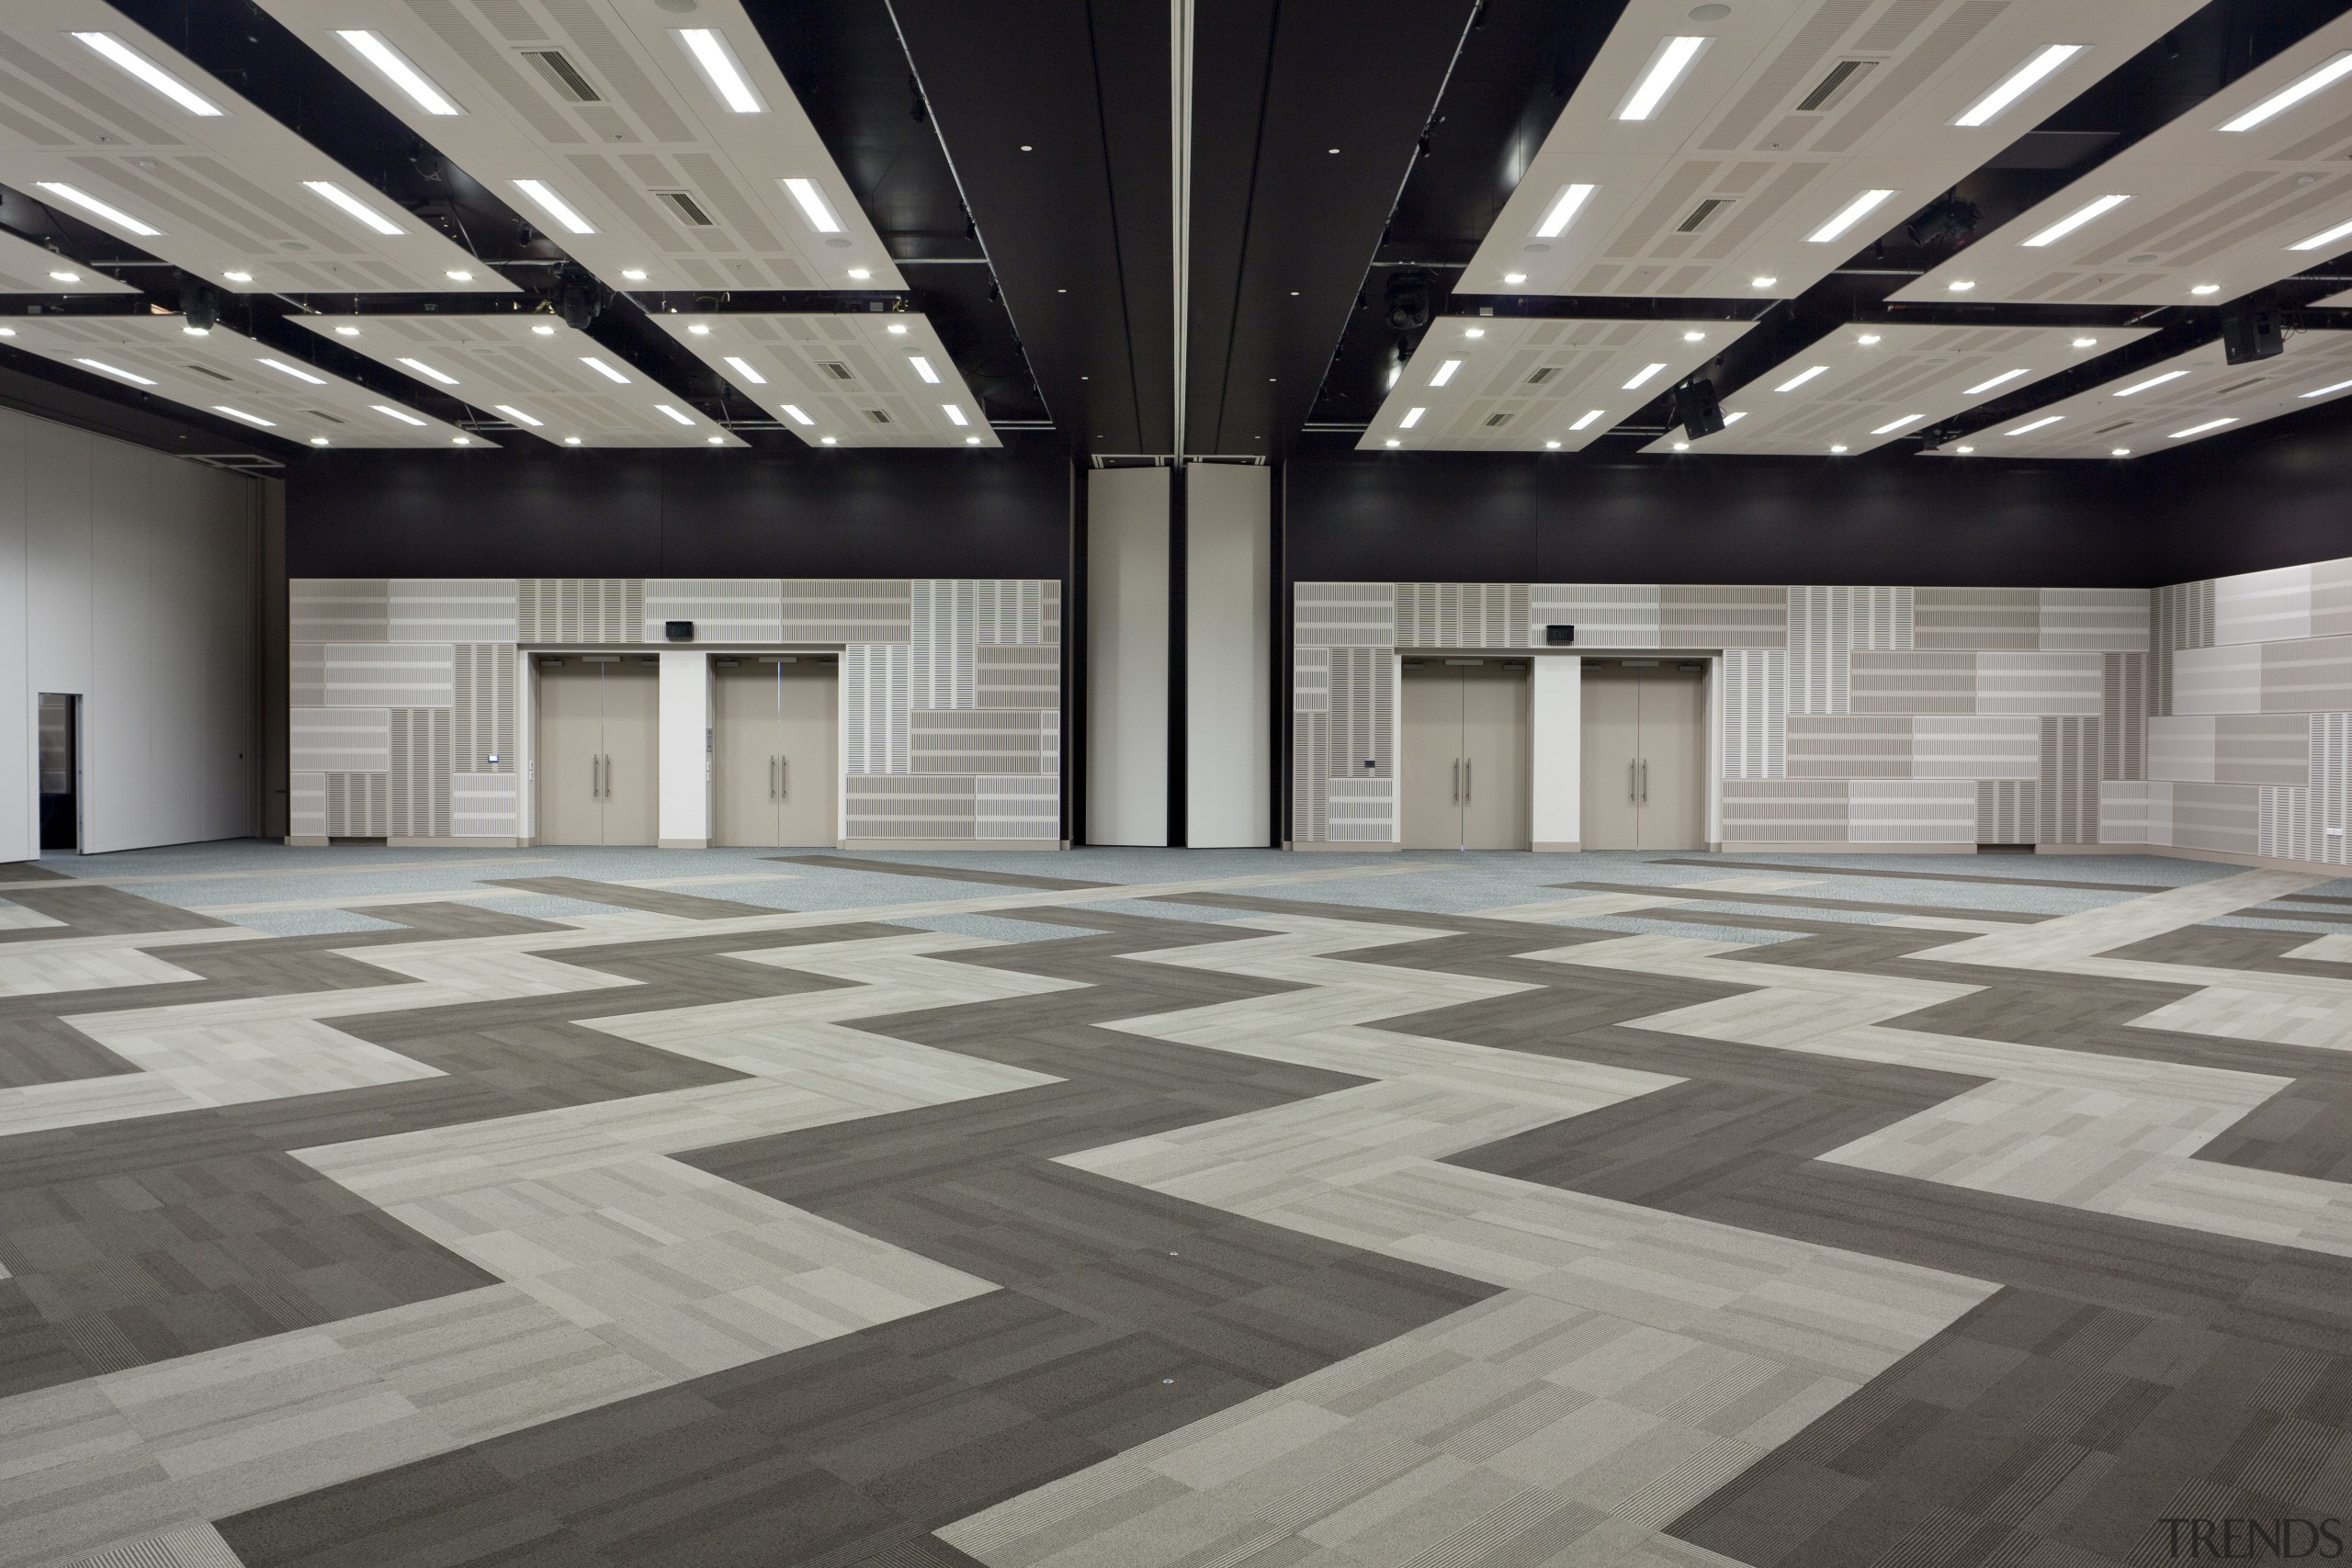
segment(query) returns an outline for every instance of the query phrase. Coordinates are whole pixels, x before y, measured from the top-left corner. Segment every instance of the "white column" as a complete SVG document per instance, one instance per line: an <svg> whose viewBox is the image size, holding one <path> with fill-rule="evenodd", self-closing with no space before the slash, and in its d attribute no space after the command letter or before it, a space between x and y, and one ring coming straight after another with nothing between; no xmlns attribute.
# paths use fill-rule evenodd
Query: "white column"
<svg viewBox="0 0 2352 1568"><path fill-rule="evenodd" d="M711 678L707 657L700 651L662 651L659 656L659 845L663 849L707 849L711 836L710 772Z"/></svg>
<svg viewBox="0 0 2352 1568"><path fill-rule="evenodd" d="M1194 848L1265 847L1271 840L1270 662L1272 654L1270 566L1270 468L1254 466L1198 464L1186 472L1186 842Z"/></svg>
<svg viewBox="0 0 2352 1568"><path fill-rule="evenodd" d="M1581 660L1578 656L1535 654L1531 669L1532 848L1536 851L1576 851L1581 846Z"/></svg>
<svg viewBox="0 0 2352 1568"><path fill-rule="evenodd" d="M1157 468L1090 471L1088 506L1086 839L1099 845L1159 846L1167 845L1170 607L1170 470Z"/></svg>

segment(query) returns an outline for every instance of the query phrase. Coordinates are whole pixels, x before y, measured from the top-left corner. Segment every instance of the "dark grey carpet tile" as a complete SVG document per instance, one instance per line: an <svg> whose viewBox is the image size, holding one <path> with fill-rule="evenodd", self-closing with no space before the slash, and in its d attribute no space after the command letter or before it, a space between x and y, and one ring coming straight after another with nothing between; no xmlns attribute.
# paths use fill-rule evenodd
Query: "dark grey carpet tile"
<svg viewBox="0 0 2352 1568"><path fill-rule="evenodd" d="M1692 888L1668 889L1653 885L1596 881L1577 881L1550 885L1560 889L1647 895L1668 893L1680 897L1790 908L1794 912L1808 908L1905 915L1926 915L2014 923L2036 923L2057 917L2043 913L1916 903L1891 903L1809 897L1800 894L1773 894L1727 890L1717 894ZM1670 918L1674 911L1670 906L1653 911L1660 918ZM1706 912L1694 912L1694 918L1712 919Z"/></svg>
<svg viewBox="0 0 2352 1568"><path fill-rule="evenodd" d="M662 889L639 887L572 877L552 876L492 880L488 885L696 919L775 915L775 908Z"/></svg>
<svg viewBox="0 0 2352 1568"><path fill-rule="evenodd" d="M43 1009L13 1015L0 1010L0 1089L119 1075L134 1071L132 1065Z"/></svg>
<svg viewBox="0 0 2352 1568"><path fill-rule="evenodd" d="M63 874L32 862L0 863L0 883L34 882L70 882L75 880Z"/></svg>
<svg viewBox="0 0 2352 1568"><path fill-rule="evenodd" d="M767 857L786 863L800 863L893 875L938 879L985 885L1047 890L1085 890L1118 886L1122 885L1005 871L929 865L913 862L880 861L843 855L803 854Z"/></svg>
<svg viewBox="0 0 2352 1568"><path fill-rule="evenodd" d="M17 1280L0 1279L0 1398L84 1379L95 1371L113 1369L78 1356L65 1332L43 1314Z"/></svg>
<svg viewBox="0 0 2352 1568"><path fill-rule="evenodd" d="M1648 863L1663 865L1697 867L1719 874L1729 872L1775 872L1830 877L1871 877L1899 880L1970 882L2021 886L2147 894L2163 890L2169 883L2114 883L2029 876L2014 876L1859 866L1851 864L1826 865L1758 861L1741 856L1735 858L1662 858Z"/></svg>
<svg viewBox="0 0 2352 1568"><path fill-rule="evenodd" d="M50 941L61 936L120 934L224 927L228 922L154 901L104 885L66 880L53 887L11 889L5 897L10 901L62 922L63 929L46 927L0 931L0 942Z"/></svg>

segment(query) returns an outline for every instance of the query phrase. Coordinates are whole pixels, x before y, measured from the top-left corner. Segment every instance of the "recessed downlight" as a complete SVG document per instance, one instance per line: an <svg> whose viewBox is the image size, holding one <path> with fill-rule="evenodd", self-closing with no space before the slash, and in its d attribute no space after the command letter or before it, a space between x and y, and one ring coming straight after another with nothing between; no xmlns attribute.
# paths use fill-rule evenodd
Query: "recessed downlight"
<svg viewBox="0 0 2352 1568"><path fill-rule="evenodd" d="M1525 283L1528 276L1523 273L1510 273L1504 275L1503 281L1508 285L1517 285Z"/></svg>
<svg viewBox="0 0 2352 1568"><path fill-rule="evenodd" d="M1975 286L1973 280L1951 280L1946 285L1948 291L1958 293L1972 292Z"/></svg>
<svg viewBox="0 0 2352 1568"><path fill-rule="evenodd" d="M2132 449L2128 447L2115 447L2110 449L2110 456L2116 457L2122 457L2132 456Z"/></svg>
<svg viewBox="0 0 2352 1568"><path fill-rule="evenodd" d="M1832 455L1844 455L1849 451L1849 447L1842 444L1833 444L1828 448L1828 452Z"/></svg>
<svg viewBox="0 0 2352 1568"><path fill-rule="evenodd" d="M1750 287L1758 288L1768 288L1776 286L1778 281L1777 276L1758 276L1751 278Z"/></svg>
<svg viewBox="0 0 2352 1568"><path fill-rule="evenodd" d="M1693 330L1687 331L1681 334L1683 341L1687 343L1695 343L1703 342L1707 335L1704 332Z"/></svg>
<svg viewBox="0 0 2352 1568"><path fill-rule="evenodd" d="M2213 283L2202 283L2192 286L2189 291L2192 295L2201 297L2213 295L2221 291L2221 285Z"/></svg>
<svg viewBox="0 0 2352 1568"><path fill-rule="evenodd" d="M556 329L552 323L540 323L532 326L531 331L535 335L547 336L551 336L555 334Z"/></svg>
<svg viewBox="0 0 2352 1568"><path fill-rule="evenodd" d="M639 268L630 268L622 270L621 275L626 281L634 282L646 282L650 275L646 269Z"/></svg>
<svg viewBox="0 0 2352 1568"><path fill-rule="evenodd" d="M687 330L691 335L705 336L709 335L712 330L709 324L697 322L689 325Z"/></svg>
<svg viewBox="0 0 2352 1568"><path fill-rule="evenodd" d="M2083 349L2096 346L2099 340L2091 336L2080 336L2072 340L2071 346L2076 349Z"/></svg>
<svg viewBox="0 0 2352 1568"><path fill-rule="evenodd" d="M1872 346L1883 341L1881 333L1864 333L1858 335L1855 341L1858 344L1863 346Z"/></svg>
<svg viewBox="0 0 2352 1568"><path fill-rule="evenodd" d="M1385 442L1385 446L1389 448L1396 448L1401 446L1401 441L1396 438L1387 438Z"/></svg>
<svg viewBox="0 0 2352 1568"><path fill-rule="evenodd" d="M74 271L61 269L52 271L48 275L51 280L62 284L70 285L77 284L82 281L82 275Z"/></svg>

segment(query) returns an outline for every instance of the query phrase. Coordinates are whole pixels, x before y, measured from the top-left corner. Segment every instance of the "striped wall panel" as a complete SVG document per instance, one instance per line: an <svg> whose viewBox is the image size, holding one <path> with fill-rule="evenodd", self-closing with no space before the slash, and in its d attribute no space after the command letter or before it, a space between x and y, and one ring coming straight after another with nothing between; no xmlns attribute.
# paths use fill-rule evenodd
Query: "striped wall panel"
<svg viewBox="0 0 2352 1568"><path fill-rule="evenodd" d="M2270 713L2302 713L2352 709L2352 636L2269 643L2259 649L2259 709Z"/></svg>
<svg viewBox="0 0 2352 1568"><path fill-rule="evenodd" d="M1332 778L1389 778L1394 774L1395 708L1395 658L1388 649L1337 648L1330 650L1330 773Z"/></svg>
<svg viewBox="0 0 2352 1568"><path fill-rule="evenodd" d="M1542 639L1539 628L1531 636L1530 588L1524 584L1439 582L1401 582L1395 584L1396 646L1406 648L1518 649Z"/></svg>
<svg viewBox="0 0 2352 1568"><path fill-rule="evenodd" d="M2149 776L2171 782L2303 786L2312 784L2312 715L2193 715L2165 717L2151 721Z"/></svg>
<svg viewBox="0 0 2352 1568"><path fill-rule="evenodd" d="M1727 649L1718 666L1723 682L1722 708L1724 727L1723 761L1724 777L1744 779L1785 777L1785 728L1788 711L1787 688L1788 654L1781 649Z"/></svg>
<svg viewBox="0 0 2352 1568"><path fill-rule="evenodd" d="M288 641L295 644L356 643L384 642L389 638L389 585L384 580L292 579L288 584Z"/></svg>
<svg viewBox="0 0 2352 1568"><path fill-rule="evenodd" d="M451 711L446 708L401 708L390 711L390 766L388 776L387 834L397 837L444 838L451 833Z"/></svg>
<svg viewBox="0 0 2352 1568"><path fill-rule="evenodd" d="M2146 776L2146 730L2150 707L2149 675L2152 655L2146 652L2111 651L2101 654L2102 779L2137 779Z"/></svg>
<svg viewBox="0 0 2352 1568"><path fill-rule="evenodd" d="M2231 784L2170 784L2171 818L2169 844L2227 853L2250 854L2258 853L2259 792L2257 786Z"/></svg>
<svg viewBox="0 0 2352 1568"><path fill-rule="evenodd" d="M1849 703L1835 711L1886 715L1972 714L1977 711L1978 655L1970 652L1854 650L1848 660ZM1792 696L1792 712L1797 711Z"/></svg>
<svg viewBox="0 0 2352 1568"><path fill-rule="evenodd" d="M1786 778L1909 778L1913 771L1913 721L1909 716L1792 716L1787 724Z"/></svg>
<svg viewBox="0 0 2352 1568"><path fill-rule="evenodd" d="M2166 782L2214 782L2217 716L2209 715L2162 716L2150 720L2147 777Z"/></svg>
<svg viewBox="0 0 2352 1568"><path fill-rule="evenodd" d="M974 778L974 837L984 840L1057 840L1060 838L1058 776L982 776Z"/></svg>
<svg viewBox="0 0 2352 1568"><path fill-rule="evenodd" d="M389 774L384 773L325 773L324 830L329 837L357 838L381 838L390 835Z"/></svg>
<svg viewBox="0 0 2352 1568"><path fill-rule="evenodd" d="M975 698L980 708L1059 709L1060 649L1050 645L982 642L977 646L975 660Z"/></svg>
<svg viewBox="0 0 2352 1568"><path fill-rule="evenodd" d="M653 579L645 581L642 591L643 620L642 640L651 644L665 641L665 623L676 619L694 623L694 642L716 644L742 643L775 644L783 641L783 583L775 579L677 580Z"/></svg>
<svg viewBox="0 0 2352 1568"><path fill-rule="evenodd" d="M915 774L1020 774L1033 777L1057 771L1046 765L1048 756L1044 719L1059 716L1029 710L944 709L914 708L909 716L909 771Z"/></svg>
<svg viewBox="0 0 2352 1568"><path fill-rule="evenodd" d="M1326 711L1301 711L1294 718L1293 740L1294 761L1291 829L1294 842L1326 842L1329 773L1329 714Z"/></svg>
<svg viewBox="0 0 2352 1568"><path fill-rule="evenodd" d="M1319 583L1300 582L1294 587L1294 644L1302 647L1375 647L1386 649L1396 647L1395 584L1387 582Z"/></svg>
<svg viewBox="0 0 2352 1568"><path fill-rule="evenodd" d="M2309 748L2318 853L2314 858L2324 863L2340 865L2352 862L2346 846L2352 838L2352 713L2328 713L2309 716Z"/></svg>
<svg viewBox="0 0 2352 1568"><path fill-rule="evenodd" d="M1961 846L1976 843L1977 790L1974 782L1962 780L1854 779L1849 784L1849 841L1855 843L1911 843Z"/></svg>
<svg viewBox="0 0 2352 1568"><path fill-rule="evenodd" d="M1723 786L1723 829L1725 841L1783 842L1841 842L1849 840L1848 793L1849 786L1845 780L1726 780Z"/></svg>
<svg viewBox="0 0 2352 1568"><path fill-rule="evenodd" d="M977 645L1050 646L1059 641L1057 615L1049 632L1046 610L1048 599L1057 600L1059 582L1033 580L977 580L974 584L972 632Z"/></svg>
<svg viewBox="0 0 2352 1568"><path fill-rule="evenodd" d="M2215 580L2212 584L2212 641L2222 646L2304 639L2312 636L2312 567L2295 566Z"/></svg>
<svg viewBox="0 0 2352 1568"><path fill-rule="evenodd" d="M905 643L848 646L842 654L840 700L842 709L844 772L862 774L901 774L910 772L908 716L911 707L910 677L910 649Z"/></svg>
<svg viewBox="0 0 2352 1568"><path fill-rule="evenodd" d="M458 837L512 837L520 832L517 804L519 781L514 773L454 773L450 779L450 834Z"/></svg>
<svg viewBox="0 0 2352 1568"><path fill-rule="evenodd" d="M2315 563L2311 569L2312 575L2311 609L2312 637L2352 636L2352 559L2339 559Z"/></svg>
<svg viewBox="0 0 2352 1568"><path fill-rule="evenodd" d="M517 582L517 639L524 644L556 645L636 643L643 639L645 619L642 579L523 579Z"/></svg>
<svg viewBox="0 0 2352 1568"><path fill-rule="evenodd" d="M385 772L390 767L390 710L383 707L290 708L288 739L290 770L299 773L338 773Z"/></svg>
<svg viewBox="0 0 2352 1568"><path fill-rule="evenodd" d="M1920 779L2030 780L2040 776L2041 720L2021 716L1955 716L1924 715L1912 717L1911 775Z"/></svg>
<svg viewBox="0 0 2352 1568"><path fill-rule="evenodd" d="M1666 586L1659 591L1659 635L1661 647L1695 649L1785 649L1788 646L1788 590L1776 586Z"/></svg>
<svg viewBox="0 0 2352 1568"><path fill-rule="evenodd" d="M2256 852L2267 857L2315 862L2323 859L2322 806L2314 791L2307 787L2257 786Z"/></svg>
<svg viewBox="0 0 2352 1568"><path fill-rule="evenodd" d="M452 752L454 767L480 773L507 773L515 770L518 666L517 649L510 643L458 643L452 648Z"/></svg>
<svg viewBox="0 0 2352 1568"><path fill-rule="evenodd" d="M303 838L322 838L328 836L326 776L323 773L296 771L289 773L288 834Z"/></svg>
<svg viewBox="0 0 2352 1568"><path fill-rule="evenodd" d="M1882 652L1912 649L1916 602L1913 589L1833 586L1787 588L1790 713L1832 714L1852 711L1849 702L1849 659L1858 651Z"/></svg>
<svg viewBox="0 0 2352 1568"><path fill-rule="evenodd" d="M1913 647L1922 649L1954 650L2037 650L2041 646L2041 591L2030 588L1953 588L1922 587L1916 590Z"/></svg>
<svg viewBox="0 0 2352 1568"><path fill-rule="evenodd" d="M1530 640L1532 645L1542 645L1544 626L1565 623L1576 626L1576 646L1597 649L1649 649L1661 647L1661 590L1656 585L1621 584L1536 584L1529 590Z"/></svg>
<svg viewBox="0 0 2352 1568"><path fill-rule="evenodd" d="M852 773L843 780L846 836L851 838L968 840L977 837L976 779L970 776L882 775Z"/></svg>
<svg viewBox="0 0 2352 1568"><path fill-rule="evenodd" d="M2151 592L2143 589L2039 589L2039 649L2044 651L2144 653L2150 646Z"/></svg>
<svg viewBox="0 0 2352 1568"><path fill-rule="evenodd" d="M2103 657L2098 653L1994 651L1977 654L1975 711L1981 713L2098 717L2103 710Z"/></svg>
<svg viewBox="0 0 2352 1568"><path fill-rule="evenodd" d="M388 583L389 640L398 643L438 644L469 642L514 644L517 639L517 582L514 580L395 580Z"/></svg>
<svg viewBox="0 0 2352 1568"><path fill-rule="evenodd" d="M2163 790L2168 801L2169 785L2143 780L2101 782L2099 835L2101 843L2120 844L2168 843L2168 819L2163 838L2150 838L2151 795Z"/></svg>
<svg viewBox="0 0 2352 1568"><path fill-rule="evenodd" d="M2255 645L2180 649L2170 655L2170 699L2165 710L2174 715L2185 715L2258 712L2263 705L2263 649Z"/></svg>
<svg viewBox="0 0 2352 1568"><path fill-rule="evenodd" d="M1299 648L1293 650L1293 710L1300 714L1326 714L1329 708L1330 651L1324 648Z"/></svg>
<svg viewBox="0 0 2352 1568"><path fill-rule="evenodd" d="M2044 716L2039 720L2041 733L2038 788L2039 825L2035 841L2045 843L2094 843L2098 842L2101 753L2100 721L2097 716Z"/></svg>
<svg viewBox="0 0 2352 1568"><path fill-rule="evenodd" d="M1333 778L1329 782L1326 832L1328 842L1390 842L1398 838L1396 779L1383 778Z"/></svg>
<svg viewBox="0 0 2352 1568"><path fill-rule="evenodd" d="M452 702L453 656L450 645L399 644L328 644L324 650L324 697L328 706L386 707L448 707Z"/></svg>
<svg viewBox="0 0 2352 1568"><path fill-rule="evenodd" d="M801 645L906 642L910 636L910 588L904 580L786 580L780 582L778 603L778 642ZM1035 637L999 637L992 641L1053 641L1041 636Z"/></svg>
<svg viewBox="0 0 2352 1568"><path fill-rule="evenodd" d="M291 643L288 649L288 707L319 707L326 705L325 688L325 645L317 643Z"/></svg>
<svg viewBox="0 0 2352 1568"><path fill-rule="evenodd" d="M1977 781L1975 841L1980 844L2024 844L2036 842L2040 828L2038 781L2033 779L1989 778Z"/></svg>
<svg viewBox="0 0 2352 1568"><path fill-rule="evenodd" d="M910 651L909 680L913 707L937 709L974 706L975 642L975 583L967 580L921 580L910 584Z"/></svg>

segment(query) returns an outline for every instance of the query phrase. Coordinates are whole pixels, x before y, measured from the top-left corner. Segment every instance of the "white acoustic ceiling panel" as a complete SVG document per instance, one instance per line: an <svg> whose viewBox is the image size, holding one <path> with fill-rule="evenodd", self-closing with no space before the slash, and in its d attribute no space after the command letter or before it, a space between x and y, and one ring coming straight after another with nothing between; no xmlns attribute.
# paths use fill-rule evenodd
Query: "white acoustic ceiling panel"
<svg viewBox="0 0 2352 1568"><path fill-rule="evenodd" d="M1000 442L928 320L919 313L655 313L650 319L806 444L847 446L999 447Z"/></svg>
<svg viewBox="0 0 2352 1568"><path fill-rule="evenodd" d="M2041 303L2186 304L2233 299L2352 249L2352 79L2341 62L2352 46L2352 16L2329 23L1897 291L1894 299L1984 299Z"/></svg>
<svg viewBox="0 0 2352 1568"><path fill-rule="evenodd" d="M435 388L524 433L560 445L609 447L741 446L746 444L605 345L543 313L435 314L291 317L288 320L364 355L423 385Z"/></svg>
<svg viewBox="0 0 2352 1568"><path fill-rule="evenodd" d="M0 343L116 383L217 415L229 423L289 441L340 447L493 446L497 444L343 378L293 354L219 326L199 336L187 333L179 315L12 317L0 331Z"/></svg>
<svg viewBox="0 0 2352 1568"><path fill-rule="evenodd" d="M1894 324L1854 324L1838 329L1750 381L1723 401L1726 429L1693 441L1674 431L1645 449L1725 455L1854 455L1912 434L1969 408L2023 390L2040 380L2149 334L2147 329Z"/></svg>
<svg viewBox="0 0 2352 1568"><path fill-rule="evenodd" d="M2143 457L2352 394L2352 333L2314 331L2290 335L2280 356L2236 367L2227 365L2222 344L2215 341L1957 440L1922 455L2096 458Z"/></svg>
<svg viewBox="0 0 2352 1568"><path fill-rule="evenodd" d="M1611 321L1446 316L1432 322L1359 443L1359 448L1516 451L1581 448L1749 332L1752 322L1713 321Z"/></svg>
<svg viewBox="0 0 2352 1568"><path fill-rule="evenodd" d="M1631 0L1458 284L1458 292L1779 298L1799 293L2196 10L2199 0L1755 0L1692 6L1688 0Z"/></svg>
<svg viewBox="0 0 2352 1568"><path fill-rule="evenodd" d="M512 284L102 0L10 0L0 10L0 182L233 292L512 291Z"/></svg>
<svg viewBox="0 0 2352 1568"><path fill-rule="evenodd" d="M137 292L130 286L88 265L8 233L0 233L0 293L32 294L118 294Z"/></svg>
<svg viewBox="0 0 2352 1568"><path fill-rule="evenodd" d="M259 0L266 10L608 284L619 289L899 289L905 282L738 0Z"/></svg>

